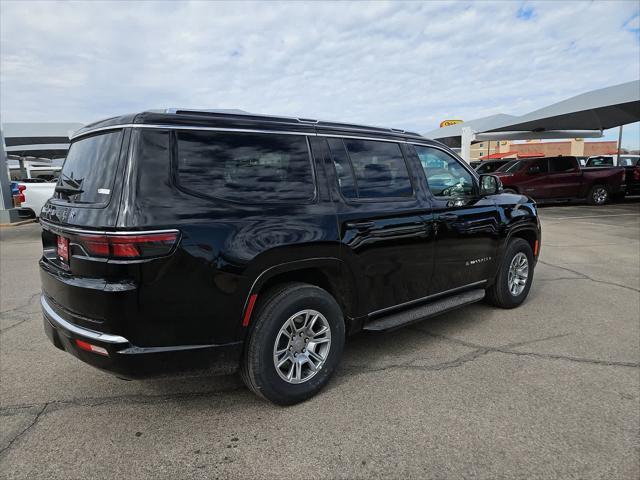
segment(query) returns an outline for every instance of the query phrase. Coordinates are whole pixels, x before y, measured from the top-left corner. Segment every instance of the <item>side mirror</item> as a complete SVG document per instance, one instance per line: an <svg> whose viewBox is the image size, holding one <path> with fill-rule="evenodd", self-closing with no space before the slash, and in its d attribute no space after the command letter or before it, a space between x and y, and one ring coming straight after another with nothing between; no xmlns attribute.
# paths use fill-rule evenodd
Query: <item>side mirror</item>
<svg viewBox="0 0 640 480"><path fill-rule="evenodd" d="M503 190L503 186L501 181L498 176L488 174L486 175L480 175L480 191L481 195L492 195L501 193Z"/></svg>
<svg viewBox="0 0 640 480"><path fill-rule="evenodd" d="M528 168L527 173L530 175L538 174L541 171L540 166L535 165Z"/></svg>

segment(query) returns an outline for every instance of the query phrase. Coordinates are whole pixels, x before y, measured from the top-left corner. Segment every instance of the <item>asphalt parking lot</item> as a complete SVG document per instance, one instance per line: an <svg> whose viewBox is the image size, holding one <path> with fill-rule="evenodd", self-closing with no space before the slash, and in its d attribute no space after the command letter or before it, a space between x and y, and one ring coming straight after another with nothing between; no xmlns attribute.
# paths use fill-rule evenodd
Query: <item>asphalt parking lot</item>
<svg viewBox="0 0 640 480"><path fill-rule="evenodd" d="M1 400L0 471L5 478L349 478L575 478L638 479L640 470L640 201L597 208L581 205L542 208L543 230L542 253L528 301L517 310L506 311L479 304L391 333L358 335L347 343L342 368L326 390L306 403L288 408L275 407L253 396L236 376L126 382L96 370L53 347L43 333L39 303L39 281L36 261L40 253L38 224L0 230L0 348Z"/></svg>

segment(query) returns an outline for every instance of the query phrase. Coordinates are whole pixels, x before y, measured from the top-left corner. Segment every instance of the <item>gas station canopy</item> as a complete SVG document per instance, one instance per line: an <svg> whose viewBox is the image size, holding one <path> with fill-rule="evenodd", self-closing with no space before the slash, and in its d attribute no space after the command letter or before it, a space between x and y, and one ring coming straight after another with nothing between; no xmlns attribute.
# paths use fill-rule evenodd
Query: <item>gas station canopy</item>
<svg viewBox="0 0 640 480"><path fill-rule="evenodd" d="M425 133L426 137L442 141L452 147L461 147L463 159L469 160L469 148L472 141L479 140L537 139L585 137L586 138L601 137L603 130L640 121L640 80L629 82L584 93L518 117L502 114L495 115L438 129Z"/></svg>

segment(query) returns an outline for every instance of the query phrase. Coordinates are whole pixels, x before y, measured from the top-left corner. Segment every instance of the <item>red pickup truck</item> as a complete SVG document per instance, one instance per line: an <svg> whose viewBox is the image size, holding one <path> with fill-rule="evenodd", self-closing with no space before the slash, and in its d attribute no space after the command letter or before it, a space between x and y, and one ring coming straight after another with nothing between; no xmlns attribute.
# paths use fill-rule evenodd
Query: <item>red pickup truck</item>
<svg viewBox="0 0 640 480"><path fill-rule="evenodd" d="M527 195L536 200L550 200L555 201L575 199L585 199L590 203L596 205L602 205L606 203L612 198L623 198L625 193L625 169L621 167L601 167L582 169L577 159L571 156L553 157L518 160L504 166L498 171L492 174L499 176L506 192L515 192Z"/></svg>

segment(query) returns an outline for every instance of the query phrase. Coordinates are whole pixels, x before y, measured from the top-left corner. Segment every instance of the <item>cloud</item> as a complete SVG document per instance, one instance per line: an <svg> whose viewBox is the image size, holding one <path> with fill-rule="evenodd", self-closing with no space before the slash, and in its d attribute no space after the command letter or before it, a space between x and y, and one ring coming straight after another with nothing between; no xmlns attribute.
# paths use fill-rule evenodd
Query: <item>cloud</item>
<svg viewBox="0 0 640 480"><path fill-rule="evenodd" d="M636 79L640 70L640 43L637 32L638 4L633 2L565 2L296 3L148 2L1 2L0 112L4 121L91 121L119 114L161 107L236 108L257 112L356 122L427 131L446 118L470 119L497 113L520 114L585 91Z"/></svg>

